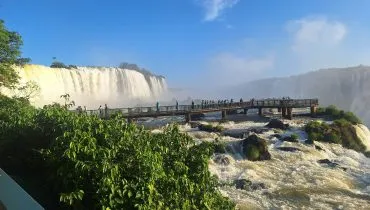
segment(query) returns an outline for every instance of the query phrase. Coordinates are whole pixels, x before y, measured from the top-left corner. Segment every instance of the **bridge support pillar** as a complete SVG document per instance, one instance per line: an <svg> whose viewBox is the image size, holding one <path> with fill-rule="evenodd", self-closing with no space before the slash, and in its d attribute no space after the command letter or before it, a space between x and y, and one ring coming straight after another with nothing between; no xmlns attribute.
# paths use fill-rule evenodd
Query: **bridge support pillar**
<svg viewBox="0 0 370 210"><path fill-rule="evenodd" d="M258 108L258 115L261 116L262 116L262 108Z"/></svg>
<svg viewBox="0 0 370 210"><path fill-rule="evenodd" d="M244 115L246 115L248 111L248 109L244 109Z"/></svg>
<svg viewBox="0 0 370 210"><path fill-rule="evenodd" d="M292 108L287 108L287 113L286 118L290 120L292 119Z"/></svg>
<svg viewBox="0 0 370 210"><path fill-rule="evenodd" d="M189 123L191 120L191 115L192 114L189 113L185 114L185 119L186 123Z"/></svg>
<svg viewBox="0 0 370 210"><path fill-rule="evenodd" d="M226 114L227 116L226 110L222 110L221 115L222 113L222 119L225 120L226 118Z"/></svg>
<svg viewBox="0 0 370 210"><path fill-rule="evenodd" d="M287 108L285 107L283 107L281 108L282 112L282 117L285 118L286 118L287 112Z"/></svg>
<svg viewBox="0 0 370 210"><path fill-rule="evenodd" d="M317 110L317 106L311 106L310 109L311 117L316 117Z"/></svg>
<svg viewBox="0 0 370 210"><path fill-rule="evenodd" d="M282 112L282 108L280 106L278 109L279 114L280 113Z"/></svg>

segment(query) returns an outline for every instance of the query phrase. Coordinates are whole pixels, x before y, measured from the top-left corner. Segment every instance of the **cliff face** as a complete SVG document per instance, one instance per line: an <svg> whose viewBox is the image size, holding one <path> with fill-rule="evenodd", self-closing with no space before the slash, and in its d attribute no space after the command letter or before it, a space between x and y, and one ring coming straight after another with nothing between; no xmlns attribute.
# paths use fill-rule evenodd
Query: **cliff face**
<svg viewBox="0 0 370 210"><path fill-rule="evenodd" d="M238 89L241 95L246 98L255 97L276 97L289 96L295 98L302 98L317 97L321 106L325 106L333 104L344 110L348 110L353 112L363 120L367 126L370 126L370 67L364 66L359 66L357 67L330 69L326 69L315 71L300 75L282 78L272 78L254 81L238 87Z"/></svg>

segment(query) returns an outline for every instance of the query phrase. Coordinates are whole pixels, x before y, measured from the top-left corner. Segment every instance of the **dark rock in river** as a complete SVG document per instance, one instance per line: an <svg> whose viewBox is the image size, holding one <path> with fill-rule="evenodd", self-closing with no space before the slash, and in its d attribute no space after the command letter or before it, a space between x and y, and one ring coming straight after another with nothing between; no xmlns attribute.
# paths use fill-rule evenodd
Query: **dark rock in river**
<svg viewBox="0 0 370 210"><path fill-rule="evenodd" d="M230 162L230 158L225 155L219 155L215 156L213 160L218 164L225 165L229 165L231 161Z"/></svg>
<svg viewBox="0 0 370 210"><path fill-rule="evenodd" d="M299 142L298 139L295 138L291 136L287 136L283 138L282 137L282 141L295 142Z"/></svg>
<svg viewBox="0 0 370 210"><path fill-rule="evenodd" d="M247 190L256 190L267 189L266 185L263 183L253 183L249 180L245 179L237 179L239 180L234 180L234 184L236 188L236 189Z"/></svg>
<svg viewBox="0 0 370 210"><path fill-rule="evenodd" d="M255 133L257 134L261 134L270 130L266 128L252 128L247 131Z"/></svg>
<svg viewBox="0 0 370 210"><path fill-rule="evenodd" d="M283 137L279 134L275 134L271 135L271 137L275 137L279 139L281 139Z"/></svg>
<svg viewBox="0 0 370 210"><path fill-rule="evenodd" d="M252 184L253 183L249 180L245 179L237 179L239 180L235 180L234 182L236 189L248 190L249 188Z"/></svg>
<svg viewBox="0 0 370 210"><path fill-rule="evenodd" d="M319 146L317 145L313 145L316 147L314 148L320 151L324 150Z"/></svg>
<svg viewBox="0 0 370 210"><path fill-rule="evenodd" d="M252 135L242 141L243 154L244 154L247 159L253 161L270 160L271 158L271 154L268 152L266 140L262 139L255 135Z"/></svg>
<svg viewBox="0 0 370 210"><path fill-rule="evenodd" d="M305 144L314 144L313 140L309 139L308 138L305 142Z"/></svg>
<svg viewBox="0 0 370 210"><path fill-rule="evenodd" d="M281 120L277 119L272 119L266 126L270 128L275 128L284 130L288 128L289 126L289 124L284 124Z"/></svg>
<svg viewBox="0 0 370 210"><path fill-rule="evenodd" d="M283 151L289 152L293 152L302 151L298 148L292 147L279 147L276 149Z"/></svg>
<svg viewBox="0 0 370 210"><path fill-rule="evenodd" d="M321 164L326 164L331 167L336 167L340 165L338 164L333 162L327 159L321 159L317 161L317 162Z"/></svg>

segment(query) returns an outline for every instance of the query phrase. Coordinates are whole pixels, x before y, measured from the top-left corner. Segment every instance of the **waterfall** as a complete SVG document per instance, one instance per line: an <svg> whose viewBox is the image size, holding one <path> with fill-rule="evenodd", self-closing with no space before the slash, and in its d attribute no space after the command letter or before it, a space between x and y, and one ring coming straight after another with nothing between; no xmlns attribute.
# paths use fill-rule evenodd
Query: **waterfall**
<svg viewBox="0 0 370 210"><path fill-rule="evenodd" d="M40 89L40 93L30 101L37 106L41 106L55 102L64 102L59 96L68 93L76 105L86 106L89 109L96 109L101 105L108 104L109 107L114 108L132 106L145 103L153 103L154 106L155 101L163 99L167 92L167 84L163 77L146 74L133 70L109 67L77 67L77 69L52 68L39 65L26 65L23 67L15 67L21 79L19 83L23 84L30 81L36 82Z"/></svg>

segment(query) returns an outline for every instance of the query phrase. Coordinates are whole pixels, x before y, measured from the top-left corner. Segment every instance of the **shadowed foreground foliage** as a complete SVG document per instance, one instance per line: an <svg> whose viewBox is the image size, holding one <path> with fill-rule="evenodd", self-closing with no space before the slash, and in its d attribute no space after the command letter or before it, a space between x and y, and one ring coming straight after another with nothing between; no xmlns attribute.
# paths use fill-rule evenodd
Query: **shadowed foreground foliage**
<svg viewBox="0 0 370 210"><path fill-rule="evenodd" d="M167 127L163 133L153 134L133 124L127 124L125 119L119 116L109 120L102 120L96 117L76 114L67 111L65 106L57 104L46 106L42 109L34 109L26 100L12 99L0 95L0 166L16 179L21 185L47 209L233 209L235 205L217 191L217 179L211 175L208 169L208 161L214 150L210 145L206 144L195 145L194 141L187 135L180 132L176 125Z"/></svg>

